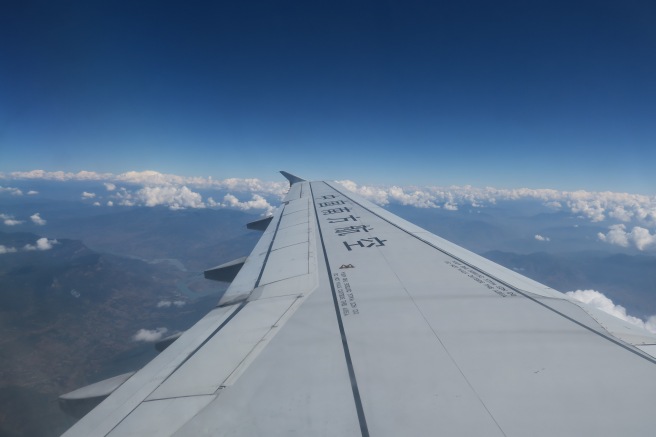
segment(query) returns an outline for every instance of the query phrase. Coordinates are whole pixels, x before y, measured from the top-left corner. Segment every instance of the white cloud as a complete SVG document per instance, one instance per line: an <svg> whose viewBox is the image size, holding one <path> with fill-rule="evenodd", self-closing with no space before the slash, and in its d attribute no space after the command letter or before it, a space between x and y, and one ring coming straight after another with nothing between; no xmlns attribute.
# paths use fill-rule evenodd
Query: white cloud
<svg viewBox="0 0 656 437"><path fill-rule="evenodd" d="M110 207L112 207L114 205L113 201L107 201L106 205Z"/></svg>
<svg viewBox="0 0 656 437"><path fill-rule="evenodd" d="M602 241L617 245L624 247L628 247L629 245L627 234L625 230L626 226L623 224L617 224L609 227L610 231L606 234L600 232L597 234L599 239Z"/></svg>
<svg viewBox="0 0 656 437"><path fill-rule="evenodd" d="M39 194L39 192L34 190L31 190L26 194L31 195L35 195Z"/></svg>
<svg viewBox="0 0 656 437"><path fill-rule="evenodd" d="M648 229L637 226L632 229L630 235L632 240L637 248L642 251L648 247L654 245L656 242L656 234L651 234Z"/></svg>
<svg viewBox="0 0 656 437"><path fill-rule="evenodd" d="M24 250L29 251L33 251L37 250L40 251L44 251L52 249L55 244L59 244L57 240L50 240L44 237L37 239L35 246L28 244L24 246Z"/></svg>
<svg viewBox="0 0 656 437"><path fill-rule="evenodd" d="M544 205L550 208L555 209L557 210L562 208L562 204L560 202L556 201L548 201L550 202L546 202Z"/></svg>
<svg viewBox="0 0 656 437"><path fill-rule="evenodd" d="M613 301L602 293L594 290L578 290L565 293L574 299L592 306L618 318L640 327L644 328L653 333L656 333L656 316L651 316L646 322L639 318L627 314L626 310L623 306L614 304Z"/></svg>
<svg viewBox="0 0 656 437"><path fill-rule="evenodd" d="M253 195L251 200L243 202L239 201L237 197L231 194L228 194L224 196L223 202L219 206L226 207L231 207L243 210L260 209L266 210L267 213L271 213L274 209L272 205L270 205L266 199L259 195L255 194Z"/></svg>
<svg viewBox="0 0 656 437"><path fill-rule="evenodd" d="M510 189L499 189L491 187L480 188L469 186L360 186L349 180L338 181L346 188L380 205L395 203L422 208L440 208L454 211L465 205L478 208L494 205L501 201L532 200L538 201L552 210L565 211L593 222L613 220L646 229L652 233L656 230L656 196L609 192L569 191L524 188ZM41 179L61 181L75 180L80 181L101 181L110 193L113 203L129 206L153 205L165 205L174 209L212 207L232 207L242 209L264 209L271 212L272 207L259 200L272 196L282 198L288 190L288 183L284 181L269 182L253 178L237 178L215 179L211 177L188 177L157 172L152 170L134 171L118 174L84 171L76 172L47 172L43 170L0 174L0 179ZM228 191L230 197L219 203L210 197L204 203L201 194L194 192L199 189ZM238 199L238 193L248 193L253 200L242 202ZM132 188L118 187L118 183L143 187L136 191Z"/></svg>
<svg viewBox="0 0 656 437"><path fill-rule="evenodd" d="M282 180L273 182L260 180L256 178L240 178L214 179L210 177L186 177L169 174L164 174L153 170L137 171L132 171L120 174L104 173L81 171L77 173L57 171L49 172L42 170L34 170L26 172L12 172L6 175L0 173L0 178L7 179L49 180L64 181L72 180L85 181L104 181L109 192L111 187L119 183L147 186L185 185L191 188L197 188L220 189L241 192L250 192L277 196L282 198L288 190L289 186L288 182Z"/></svg>
<svg viewBox="0 0 656 437"><path fill-rule="evenodd" d="M656 244L656 234L651 234L649 230L645 228L637 226L634 226L630 232L626 232L626 227L623 223L609 226L609 230L606 234L599 232L597 235L600 240L606 242L624 247L628 247L632 243L637 249L642 251L651 246Z"/></svg>
<svg viewBox="0 0 656 437"><path fill-rule="evenodd" d="M0 220L3 220L3 223L7 226L15 226L23 223L23 221L14 219L14 216L6 214L0 214Z"/></svg>
<svg viewBox="0 0 656 437"><path fill-rule="evenodd" d="M186 305L186 302L183 300L177 300L173 301L167 300L162 300L157 303L157 308L168 308L172 306L175 306L179 308Z"/></svg>
<svg viewBox="0 0 656 437"><path fill-rule="evenodd" d="M337 181L347 189L379 205L386 205L390 203L398 203L423 208L442 208L453 211L460 205L469 205L478 208L496 204L500 201L533 200L541 202L545 207L556 210L563 210L593 222L600 222L610 219L626 223L631 222L639 227L634 229L626 244L630 241L636 244L641 250L652 245L653 233L656 229L656 196L609 192L590 192L582 190L568 192L549 189L533 189L525 188L513 189L479 188L468 186L382 187L360 186L351 180ZM621 234L616 230L606 239L618 244L624 244Z"/></svg>
<svg viewBox="0 0 656 437"><path fill-rule="evenodd" d="M596 200L588 201L576 200L567 202L567 204L573 214L578 214L581 216L589 218L593 222L599 222L605 220L605 209L602 205L600 200Z"/></svg>
<svg viewBox="0 0 656 437"><path fill-rule="evenodd" d="M539 234L537 234L533 237L537 240L540 241L546 241L546 242L550 241L550 239L549 237L545 237Z"/></svg>
<svg viewBox="0 0 656 437"><path fill-rule="evenodd" d="M5 192L15 196L19 196L23 194L23 193L20 189L12 187L6 187L0 186L0 193Z"/></svg>
<svg viewBox="0 0 656 437"><path fill-rule="evenodd" d="M172 209L195 208L201 208L205 207L200 194L195 192L184 186L180 187L172 186L156 186L154 187L144 187L132 195L127 195L128 199L126 199L128 203L123 202L122 204L133 204L144 205L149 207L160 206L167 206Z"/></svg>
<svg viewBox="0 0 656 437"><path fill-rule="evenodd" d="M389 195L386 188L380 187L358 186L355 182L348 180L336 181L343 186L348 190L354 192L367 199L375 203L383 206L389 204Z"/></svg>
<svg viewBox="0 0 656 437"><path fill-rule="evenodd" d="M161 340L168 331L168 329L164 327L160 327L152 330L145 329L141 329L132 337L133 341L154 342Z"/></svg>
<svg viewBox="0 0 656 437"><path fill-rule="evenodd" d="M40 213L36 213L32 215L31 214L30 218L33 223L41 226L46 224L48 222L40 217Z"/></svg>
<svg viewBox="0 0 656 437"><path fill-rule="evenodd" d="M88 192L84 191L81 196L83 198L88 199L95 198L96 196L96 194L91 192Z"/></svg>
<svg viewBox="0 0 656 437"><path fill-rule="evenodd" d="M608 213L609 217L617 219L624 222L628 222L632 219L634 214L632 212L628 211L622 205L618 205L613 207L611 211Z"/></svg>
<svg viewBox="0 0 656 437"><path fill-rule="evenodd" d="M114 175L107 173L101 173L85 171L81 171L77 173L59 171L49 172L42 170L34 170L26 172L11 172L8 176L9 179L35 179L64 181L73 180L100 180L107 179Z"/></svg>
<svg viewBox="0 0 656 437"><path fill-rule="evenodd" d="M12 253L17 252L17 249L14 247L10 247L2 245L0 245L0 254Z"/></svg>
<svg viewBox="0 0 656 437"><path fill-rule="evenodd" d="M438 207L434 202L434 198L431 194L418 189L411 189L407 192L403 188L395 186L391 186L388 191L389 198L397 203L404 205L409 205L420 208L433 208Z"/></svg>
<svg viewBox="0 0 656 437"><path fill-rule="evenodd" d="M117 175L115 178L117 181L134 184L143 185L168 185L170 184L181 185L185 183L185 178L180 176L160 173L156 171L147 170L145 171L131 171Z"/></svg>

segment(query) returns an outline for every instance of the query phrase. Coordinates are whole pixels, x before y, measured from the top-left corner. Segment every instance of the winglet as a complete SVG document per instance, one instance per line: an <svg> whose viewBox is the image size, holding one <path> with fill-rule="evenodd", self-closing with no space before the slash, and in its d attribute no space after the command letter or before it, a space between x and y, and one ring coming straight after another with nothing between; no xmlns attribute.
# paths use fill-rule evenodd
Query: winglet
<svg viewBox="0 0 656 437"><path fill-rule="evenodd" d="M285 178L289 180L291 186L296 183L305 181L306 180L299 177L284 171L280 171L280 172Z"/></svg>

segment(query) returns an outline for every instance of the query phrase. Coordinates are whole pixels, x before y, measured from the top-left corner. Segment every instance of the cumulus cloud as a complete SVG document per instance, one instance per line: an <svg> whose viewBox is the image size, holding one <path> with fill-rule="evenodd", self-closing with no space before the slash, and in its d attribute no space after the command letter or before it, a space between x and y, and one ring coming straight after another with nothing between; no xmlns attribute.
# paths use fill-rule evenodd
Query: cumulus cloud
<svg viewBox="0 0 656 437"><path fill-rule="evenodd" d="M618 205L612 208L608 214L610 218L611 217L624 222L628 222L632 219L634 214L631 212L626 210L623 205Z"/></svg>
<svg viewBox="0 0 656 437"><path fill-rule="evenodd" d="M623 306L614 304L613 301L602 293L594 290L577 290L568 292L566 294L574 299L592 306L618 318L640 327L644 328L653 333L656 333L656 316L651 316L646 322L639 318L629 315Z"/></svg>
<svg viewBox="0 0 656 437"><path fill-rule="evenodd" d="M1 193L5 192L15 196L19 196L23 194L23 193L20 189L12 187L6 187L0 186L0 193Z"/></svg>
<svg viewBox="0 0 656 437"><path fill-rule="evenodd" d="M106 182L103 183L107 191L114 191L116 189L116 185L112 183Z"/></svg>
<svg viewBox="0 0 656 437"><path fill-rule="evenodd" d="M33 223L40 226L44 225L48 222L40 217L40 213L36 213L32 215L31 214L30 218Z"/></svg>
<svg viewBox="0 0 656 437"><path fill-rule="evenodd" d="M191 190L185 186L180 187L174 186L156 186L152 187L145 187L132 194L127 194L123 199L122 204L127 205L144 205L149 207L160 206L167 206L172 209L195 208L201 208L205 207L200 194Z"/></svg>
<svg viewBox="0 0 656 437"><path fill-rule="evenodd" d="M14 247L10 247L2 245L0 245L0 254L12 253L17 252L17 249Z"/></svg>
<svg viewBox="0 0 656 437"><path fill-rule="evenodd" d="M35 195L39 194L39 192L34 190L31 190L26 194L31 195Z"/></svg>
<svg viewBox="0 0 656 437"><path fill-rule="evenodd" d="M132 337L133 341L151 342L155 342L161 340L168 331L168 329L164 327L160 327L152 330L146 329L141 329Z"/></svg>
<svg viewBox="0 0 656 437"><path fill-rule="evenodd" d="M23 223L23 221L21 220L16 220L14 216L6 214L0 214L0 220L3 220L3 223L7 226L15 226Z"/></svg>
<svg viewBox="0 0 656 437"><path fill-rule="evenodd" d="M96 194L91 192L88 192L84 191L81 196L83 198L88 199L95 198L96 196Z"/></svg>
<svg viewBox="0 0 656 437"><path fill-rule="evenodd" d="M609 231L605 234L600 231L597 235L600 240L608 243L625 247L629 247L631 243L638 249L642 251L656 244L656 234L651 234L649 230L645 228L637 226L634 226L630 232L627 232L625 224L618 224L609 226Z"/></svg>
<svg viewBox="0 0 656 437"><path fill-rule="evenodd" d="M550 238L548 237L543 236L539 234L537 234L533 237L537 240L540 241L546 241L546 242L550 241Z"/></svg>
<svg viewBox="0 0 656 437"><path fill-rule="evenodd" d="M272 212L274 208L268 202L265 198L257 194L253 195L251 200L243 202L239 201L237 197L231 194L228 194L224 196L223 202L219 206L226 207L231 207L243 210L260 209L264 210L268 213Z"/></svg>
<svg viewBox="0 0 656 437"><path fill-rule="evenodd" d="M50 240L44 237L37 240L35 245L28 244L24 246L24 250L29 251L44 251L52 249L55 244L59 244L57 240Z"/></svg>
<svg viewBox="0 0 656 437"><path fill-rule="evenodd" d="M106 205L110 207L112 207L114 205L113 201L109 200L111 201L107 201Z"/></svg>
<svg viewBox="0 0 656 437"><path fill-rule="evenodd" d="M418 189L403 190L403 188L396 186L391 186L388 191L388 198L403 205L409 205L420 208L433 208L438 207L434 202L434 198L428 193Z"/></svg>
<svg viewBox="0 0 656 437"><path fill-rule="evenodd" d="M389 195L386 188L382 187L358 186L355 182L348 180L336 181L343 186L348 190L354 192L367 199L375 203L383 206L389 204Z"/></svg>

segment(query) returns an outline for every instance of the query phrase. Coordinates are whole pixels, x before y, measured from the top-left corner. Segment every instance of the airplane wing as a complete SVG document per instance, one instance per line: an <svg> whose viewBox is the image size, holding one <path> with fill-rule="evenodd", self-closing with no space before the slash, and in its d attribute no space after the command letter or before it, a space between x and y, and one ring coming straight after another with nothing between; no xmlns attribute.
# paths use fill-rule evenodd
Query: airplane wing
<svg viewBox="0 0 656 437"><path fill-rule="evenodd" d="M311 182L286 173L291 189L273 216L251 226L265 231L250 256L206 272L216 279L233 279L217 307L172 343L140 371L124 376L110 396L63 435L67 436L231 436L276 435L397 436L401 435L512 436L652 435L656 426L656 338L646 331L598 311L434 235L353 194L334 182Z"/></svg>

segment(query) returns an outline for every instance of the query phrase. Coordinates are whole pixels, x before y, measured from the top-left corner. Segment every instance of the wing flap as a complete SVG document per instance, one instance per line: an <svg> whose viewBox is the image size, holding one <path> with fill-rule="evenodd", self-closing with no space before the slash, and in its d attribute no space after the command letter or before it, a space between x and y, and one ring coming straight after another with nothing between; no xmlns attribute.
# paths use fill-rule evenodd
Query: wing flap
<svg viewBox="0 0 656 437"><path fill-rule="evenodd" d="M195 354L191 357L152 393L147 400L214 394L236 368L255 347L275 326L277 322L296 300L296 296L292 296L251 302L247 304L220 332L215 335Z"/></svg>
<svg viewBox="0 0 656 437"><path fill-rule="evenodd" d="M202 345L205 340L222 326L238 308L234 306L214 309L154 359L119 387L96 408L84 417L63 435L69 437L77 436L84 437L95 435L106 435L113 429L154 391L167 377Z"/></svg>

